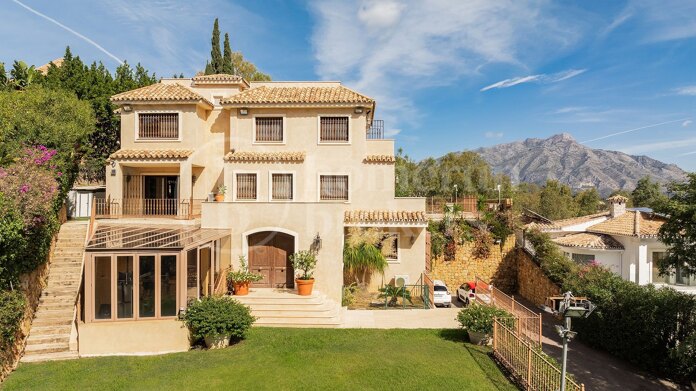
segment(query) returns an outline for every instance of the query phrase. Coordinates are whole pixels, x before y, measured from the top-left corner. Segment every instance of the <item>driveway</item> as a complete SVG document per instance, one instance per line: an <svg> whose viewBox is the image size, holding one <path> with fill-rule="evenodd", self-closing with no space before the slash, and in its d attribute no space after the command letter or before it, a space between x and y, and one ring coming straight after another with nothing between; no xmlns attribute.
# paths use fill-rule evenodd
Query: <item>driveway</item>
<svg viewBox="0 0 696 391"><path fill-rule="evenodd" d="M617 358L605 352L594 349L577 340L569 342L568 363L568 371L574 375L580 382L584 383L587 390L619 390L623 391L656 390L689 390L686 388L682 388L672 383L645 373L632 365ZM562 353L562 342L553 325L561 324L553 315L537 310L532 303L524 301L520 296L514 298L529 308L542 313L542 336L544 352L554 357L560 361Z"/></svg>

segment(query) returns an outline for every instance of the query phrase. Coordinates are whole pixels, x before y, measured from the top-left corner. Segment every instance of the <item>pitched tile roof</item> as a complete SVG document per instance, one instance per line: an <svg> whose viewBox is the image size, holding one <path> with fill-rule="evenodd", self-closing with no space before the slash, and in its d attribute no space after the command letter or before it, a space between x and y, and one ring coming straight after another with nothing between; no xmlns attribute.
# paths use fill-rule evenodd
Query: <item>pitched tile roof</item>
<svg viewBox="0 0 696 391"><path fill-rule="evenodd" d="M242 83L248 85L248 83L241 76L228 74L212 74L210 75L201 75L193 77L192 80L195 84L223 84Z"/></svg>
<svg viewBox="0 0 696 391"><path fill-rule="evenodd" d="M305 152L249 152L231 151L224 157L225 161L232 162L302 162L305 158Z"/></svg>
<svg viewBox="0 0 696 391"><path fill-rule="evenodd" d="M354 210L344 212L344 223L356 225L363 224L395 224L418 225L422 225L427 224L427 219L424 211L405 211L383 210Z"/></svg>
<svg viewBox="0 0 696 391"><path fill-rule="evenodd" d="M603 233L612 235L635 236L645 238L650 238L657 237L660 228L666 220L665 218L651 213L636 211L627 211L620 215L589 227L586 231L590 232Z"/></svg>
<svg viewBox="0 0 696 391"><path fill-rule="evenodd" d="M275 86L263 86L255 87L232 96L221 100L221 104L238 105L269 104L277 105L284 104L365 104L371 105L374 104L374 100L356 92L343 86L319 87L307 86L287 87Z"/></svg>
<svg viewBox="0 0 696 391"><path fill-rule="evenodd" d="M190 150L177 150L173 149L167 150L130 150L122 149L113 153L109 156L109 160L125 160L123 159L134 160L173 159L186 159L194 152Z"/></svg>
<svg viewBox="0 0 696 391"><path fill-rule="evenodd" d="M590 233L584 232L564 236L553 239L554 242L560 245L568 247L573 247L597 249L601 249L605 250L610 249L619 250L623 250L624 246L612 237L608 235L604 234Z"/></svg>
<svg viewBox="0 0 696 391"><path fill-rule="evenodd" d="M606 211L595 214L577 217L559 220L554 220L549 223L543 222L534 222L530 223L525 226L526 228L535 229L539 229L545 231L561 230L562 228L578 224L586 223L599 218L606 217L610 215L610 211Z"/></svg>
<svg viewBox="0 0 696 391"><path fill-rule="evenodd" d="M111 97L111 101L116 103L139 102L170 102L193 103L202 102L212 107L214 105L202 96L186 87L177 83L172 84L156 83L151 85L117 94Z"/></svg>
<svg viewBox="0 0 696 391"><path fill-rule="evenodd" d="M391 155L367 155L364 160L364 162L369 163L393 163L396 161L395 156Z"/></svg>

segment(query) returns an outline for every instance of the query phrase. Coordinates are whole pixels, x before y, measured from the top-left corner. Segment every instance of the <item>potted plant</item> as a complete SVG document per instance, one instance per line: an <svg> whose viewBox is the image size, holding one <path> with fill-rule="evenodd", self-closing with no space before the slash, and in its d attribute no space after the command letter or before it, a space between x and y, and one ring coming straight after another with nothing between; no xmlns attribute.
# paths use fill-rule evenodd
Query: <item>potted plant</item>
<svg viewBox="0 0 696 391"><path fill-rule="evenodd" d="M215 200L216 202L220 202L224 201L224 197L226 193L227 189L225 185L219 185L217 194L215 196Z"/></svg>
<svg viewBox="0 0 696 391"><path fill-rule="evenodd" d="M512 319L510 314L503 310L495 307L478 304L474 304L462 310L458 314L457 319L462 327L467 330L470 342L474 344L487 344L493 331L493 324L494 318L500 318L505 319L505 323L511 325L515 322L510 322Z"/></svg>
<svg viewBox="0 0 696 391"><path fill-rule="evenodd" d="M227 347L231 338L240 339L244 338L246 332L256 319L252 315L248 307L229 297L221 296L209 296L201 299L192 301L181 319L189 329L193 340L197 341L203 339L208 349L215 349Z"/></svg>
<svg viewBox="0 0 696 391"><path fill-rule="evenodd" d="M264 278L261 274L249 272L247 262L244 256L239 256L240 267L236 270L230 271L227 276L228 283L231 283L235 295L243 296L249 294L249 283L259 281Z"/></svg>
<svg viewBox="0 0 696 391"><path fill-rule="evenodd" d="M314 281L313 274L317 261L315 252L305 250L297 252L291 256L291 261L296 274L295 282L297 286L298 295L305 296L310 296L312 293Z"/></svg>

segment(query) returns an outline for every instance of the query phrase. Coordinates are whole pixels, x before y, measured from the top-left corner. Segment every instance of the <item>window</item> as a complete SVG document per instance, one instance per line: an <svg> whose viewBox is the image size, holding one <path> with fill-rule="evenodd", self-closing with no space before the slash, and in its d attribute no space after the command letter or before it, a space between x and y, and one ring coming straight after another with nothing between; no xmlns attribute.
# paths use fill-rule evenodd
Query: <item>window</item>
<svg viewBox="0 0 696 391"><path fill-rule="evenodd" d="M659 271L659 267L661 263L666 257L666 252L652 252L652 271L653 275L652 282L655 283L670 283L670 274L660 276Z"/></svg>
<svg viewBox="0 0 696 391"><path fill-rule="evenodd" d="M236 200L257 200L257 173L236 173Z"/></svg>
<svg viewBox="0 0 696 391"><path fill-rule="evenodd" d="M383 242L383 246L388 246L387 251L383 251L383 254L385 254L385 259L390 262L399 262L399 235L395 233L389 233L384 236Z"/></svg>
<svg viewBox="0 0 696 391"><path fill-rule="evenodd" d="M572 259L576 262L583 264L589 263L594 261L595 259L595 255L585 254L572 254Z"/></svg>
<svg viewBox="0 0 696 391"><path fill-rule="evenodd" d="M271 200L293 200L293 174L289 173L271 173Z"/></svg>
<svg viewBox="0 0 696 391"><path fill-rule="evenodd" d="M153 140L170 139L177 140L179 137L179 113L138 113L138 139L143 140Z"/></svg>
<svg viewBox="0 0 696 391"><path fill-rule="evenodd" d="M160 283L160 302L161 316L177 316L176 294L177 262L177 257L174 255L163 255L161 258Z"/></svg>
<svg viewBox="0 0 696 391"><path fill-rule="evenodd" d="M349 181L347 175L320 175L320 200L342 200L347 201L349 198Z"/></svg>
<svg viewBox="0 0 696 391"><path fill-rule="evenodd" d="M284 117L255 117L255 137L254 141L258 143L280 143L284 142Z"/></svg>
<svg viewBox="0 0 696 391"><path fill-rule="evenodd" d="M111 319L111 256L99 256L94 258L94 279L95 283L94 300L95 319Z"/></svg>
<svg viewBox="0 0 696 391"><path fill-rule="evenodd" d="M322 143L345 143L349 142L349 117L320 117L320 128L319 141Z"/></svg>
<svg viewBox="0 0 696 391"><path fill-rule="evenodd" d="M147 256L139 256L139 316L142 317L155 317L155 256L151 255Z"/></svg>
<svg viewBox="0 0 696 391"><path fill-rule="evenodd" d="M124 319L133 318L133 256L117 256L117 318Z"/></svg>

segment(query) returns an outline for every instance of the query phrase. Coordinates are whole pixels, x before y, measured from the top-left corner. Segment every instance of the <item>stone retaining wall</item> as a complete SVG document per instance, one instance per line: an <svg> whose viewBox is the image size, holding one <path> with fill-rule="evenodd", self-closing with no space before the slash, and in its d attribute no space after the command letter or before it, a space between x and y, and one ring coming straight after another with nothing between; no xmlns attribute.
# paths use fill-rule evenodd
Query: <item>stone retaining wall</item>
<svg viewBox="0 0 696 391"><path fill-rule="evenodd" d="M432 258L432 270L429 274L431 278L441 280L454 292L463 283L473 281L478 277L486 281L490 281L497 287L505 292L512 293L516 291L517 276L515 250L515 235L510 235L503 246L496 244L491 246L490 256L484 259L478 259L472 255L473 243L467 242L457 247L455 260L446 261L443 256Z"/></svg>
<svg viewBox="0 0 696 391"><path fill-rule="evenodd" d="M535 261L527 252L521 249L515 249L515 257L517 260L517 272L518 294L522 296L533 303L538 306L544 304L547 297L558 296L561 294L561 289L548 278Z"/></svg>

